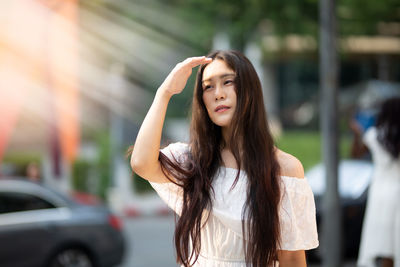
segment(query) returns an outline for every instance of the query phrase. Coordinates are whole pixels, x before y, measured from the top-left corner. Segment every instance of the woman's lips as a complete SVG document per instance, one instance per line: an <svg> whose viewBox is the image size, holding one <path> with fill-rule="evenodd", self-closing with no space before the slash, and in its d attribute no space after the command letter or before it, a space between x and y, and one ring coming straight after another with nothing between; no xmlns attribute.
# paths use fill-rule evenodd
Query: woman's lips
<svg viewBox="0 0 400 267"><path fill-rule="evenodd" d="M223 112L229 109L230 107L223 105L218 106L216 107L215 112Z"/></svg>

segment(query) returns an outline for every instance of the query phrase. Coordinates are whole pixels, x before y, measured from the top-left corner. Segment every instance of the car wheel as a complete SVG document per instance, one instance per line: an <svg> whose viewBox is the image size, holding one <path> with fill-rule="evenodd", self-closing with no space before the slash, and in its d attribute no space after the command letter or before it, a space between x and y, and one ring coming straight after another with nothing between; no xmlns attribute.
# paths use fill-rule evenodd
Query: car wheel
<svg viewBox="0 0 400 267"><path fill-rule="evenodd" d="M93 267L93 264L88 254L84 251L80 249L70 248L72 249L66 249L59 252L55 255L50 264L49 267Z"/></svg>
<svg viewBox="0 0 400 267"><path fill-rule="evenodd" d="M322 259L321 250L318 246L317 248L311 250L307 250L306 253L307 257L307 261L311 263L320 263Z"/></svg>

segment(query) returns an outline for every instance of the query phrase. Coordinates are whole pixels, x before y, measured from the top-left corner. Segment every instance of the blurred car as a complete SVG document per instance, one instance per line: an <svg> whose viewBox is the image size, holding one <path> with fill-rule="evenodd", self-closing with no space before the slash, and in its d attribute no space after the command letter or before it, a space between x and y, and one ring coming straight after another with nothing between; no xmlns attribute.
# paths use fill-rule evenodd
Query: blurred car
<svg viewBox="0 0 400 267"><path fill-rule="evenodd" d="M369 185L371 181L372 177L373 166L372 162L360 160L343 160L339 163L338 172L338 179L339 181L338 188L340 200L342 219L342 255L346 258L356 258L358 254L362 227L368 192ZM314 194L316 206L316 211L318 230L321 242L322 225L321 220L323 214L323 196L325 192L326 185L325 180L325 167L321 162L306 172L306 176ZM312 260L321 260L321 253L324 249L323 239L319 248L309 251L307 256Z"/></svg>
<svg viewBox="0 0 400 267"><path fill-rule="evenodd" d="M121 263L123 258L125 245L120 219L113 215L106 207L81 204L62 194L36 183L18 179L0 179L0 266L5 267L71 267L75 266L84 267L105 267L114 266Z"/></svg>

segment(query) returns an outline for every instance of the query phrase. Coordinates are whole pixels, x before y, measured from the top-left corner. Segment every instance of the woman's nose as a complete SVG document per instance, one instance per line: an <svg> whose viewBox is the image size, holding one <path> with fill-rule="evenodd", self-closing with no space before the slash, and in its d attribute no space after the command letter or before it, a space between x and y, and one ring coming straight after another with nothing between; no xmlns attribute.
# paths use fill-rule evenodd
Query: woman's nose
<svg viewBox="0 0 400 267"><path fill-rule="evenodd" d="M216 100L223 99L226 97L225 90L224 90L223 86L217 85L219 86L216 86L215 94L215 98Z"/></svg>

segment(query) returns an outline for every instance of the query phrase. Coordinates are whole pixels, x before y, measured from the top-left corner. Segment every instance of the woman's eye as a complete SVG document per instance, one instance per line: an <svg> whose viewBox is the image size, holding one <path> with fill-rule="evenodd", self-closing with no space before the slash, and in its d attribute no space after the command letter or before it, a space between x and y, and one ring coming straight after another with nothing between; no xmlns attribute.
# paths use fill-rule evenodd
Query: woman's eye
<svg viewBox="0 0 400 267"><path fill-rule="evenodd" d="M227 80L223 83L226 85L230 85L234 82L231 80Z"/></svg>
<svg viewBox="0 0 400 267"><path fill-rule="evenodd" d="M203 90L206 90L211 88L211 86L209 85L207 85L203 87Z"/></svg>

